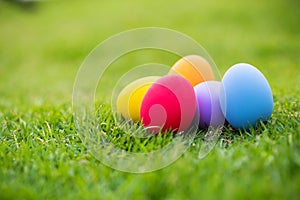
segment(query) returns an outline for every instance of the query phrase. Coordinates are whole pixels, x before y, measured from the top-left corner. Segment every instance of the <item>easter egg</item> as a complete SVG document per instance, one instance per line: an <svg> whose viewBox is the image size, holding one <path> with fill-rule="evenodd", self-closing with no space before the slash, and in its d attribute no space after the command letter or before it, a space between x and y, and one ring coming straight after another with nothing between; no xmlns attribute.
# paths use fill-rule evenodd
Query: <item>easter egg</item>
<svg viewBox="0 0 300 200"><path fill-rule="evenodd" d="M131 119L136 122L140 120L140 107L144 96L151 85L159 78L161 77L157 76L150 76L148 77L144 77L136 80L132 82L125 87L123 89L119 94L117 98L116 107L117 105L117 112L121 114L124 118L128 120Z"/></svg>
<svg viewBox="0 0 300 200"><path fill-rule="evenodd" d="M175 63L172 67L169 72L169 74L177 74L182 76L185 78L194 86L202 82L210 80L214 80L214 74L212 69L210 65L207 60L206 61L203 57L196 55L189 55L182 58Z"/></svg>
<svg viewBox="0 0 300 200"><path fill-rule="evenodd" d="M191 124L195 115L196 109L196 99L193 87L187 80L182 77L178 75L167 75L154 82L148 90L142 102L140 114L141 119L144 127L154 133L158 133L160 131L173 130L174 133L179 132L186 131Z"/></svg>
<svg viewBox="0 0 300 200"><path fill-rule="evenodd" d="M271 117L274 103L273 102L272 92L269 84L267 80L264 76L258 69L251 65L243 63L239 63L231 67L224 75L222 82L223 89L221 89L220 102L222 111L226 119L234 128L239 129L249 129L250 126L255 126L259 120L266 121Z"/></svg>
<svg viewBox="0 0 300 200"><path fill-rule="evenodd" d="M199 84L194 87L197 102L197 106L199 115L199 124L201 128L206 128L209 126L217 127L223 125L225 120L225 119L220 106L220 98L221 82L215 81L206 81L208 82L203 82Z"/></svg>

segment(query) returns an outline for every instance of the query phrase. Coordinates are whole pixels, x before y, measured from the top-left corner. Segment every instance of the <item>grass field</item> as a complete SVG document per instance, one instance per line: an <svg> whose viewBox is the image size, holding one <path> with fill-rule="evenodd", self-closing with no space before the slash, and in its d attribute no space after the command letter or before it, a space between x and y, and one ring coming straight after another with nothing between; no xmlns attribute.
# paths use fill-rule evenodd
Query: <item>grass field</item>
<svg viewBox="0 0 300 200"><path fill-rule="evenodd" d="M231 0L226 2L220 1L133 1L60 1L52 0L39 2L29 10L15 4L0 0L0 199L299 199L300 193L300 38L300 27L299 0L283 0L245 1ZM239 62L248 62L258 67L268 79L272 89L275 103L273 116L267 123L249 131L234 131L226 127L213 151L205 158L200 161L197 157L201 143L197 138L185 154L172 165L155 172L143 174L133 174L116 171L104 165L92 156L81 141L74 124L72 110L72 92L76 74L81 64L90 51L102 41L115 34L129 29L148 26L163 27L183 32L198 41L210 53L222 75L232 65ZM98 97L108 96L108 90L99 90ZM129 61L123 65L129 69L136 61Z"/></svg>

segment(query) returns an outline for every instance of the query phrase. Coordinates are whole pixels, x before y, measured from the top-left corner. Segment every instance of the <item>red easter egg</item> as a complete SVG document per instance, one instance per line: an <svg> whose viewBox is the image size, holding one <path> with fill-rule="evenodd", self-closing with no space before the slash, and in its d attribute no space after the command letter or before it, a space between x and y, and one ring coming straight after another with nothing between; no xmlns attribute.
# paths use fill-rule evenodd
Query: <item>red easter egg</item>
<svg viewBox="0 0 300 200"><path fill-rule="evenodd" d="M196 100L195 93L193 87L189 81L182 77L178 75L167 75L157 80L148 90L143 99L140 112L140 117L142 121L143 126L154 133L158 133L159 131L174 130L174 132L179 132L186 131L191 124L194 118L196 111Z"/></svg>

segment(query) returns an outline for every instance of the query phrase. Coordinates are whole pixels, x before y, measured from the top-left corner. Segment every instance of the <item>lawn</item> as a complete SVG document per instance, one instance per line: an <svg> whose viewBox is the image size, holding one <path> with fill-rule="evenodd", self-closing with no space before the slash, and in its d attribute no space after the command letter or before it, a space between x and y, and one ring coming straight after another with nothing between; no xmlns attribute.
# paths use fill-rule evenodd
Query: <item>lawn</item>
<svg viewBox="0 0 300 200"><path fill-rule="evenodd" d="M71 2L51 0L41 1L30 7L0 0L0 199L267 199L299 199L300 190L300 26L299 1L293 0L237 1L239 0L221 1L132 1L84 1L76 0ZM263 72L270 84L274 98L274 113L268 122L248 131L237 131L226 125L215 147L205 159L197 159L202 142L202 136L199 132L188 150L173 164L157 171L143 174L136 174L121 172L104 165L93 156L81 140L75 126L72 107L72 93L77 71L88 54L101 42L111 36L125 30L149 26L173 29L188 35L201 44L210 53L222 76L231 65L241 62L251 63ZM102 104L110 93L118 70L107 71L108 86L97 90L98 103ZM148 59L146 52L136 57L129 57L118 64L124 72ZM107 132L114 136L114 126L109 117L101 119L100 124L105 125ZM172 65L176 59L163 53L157 56L157 61L163 61ZM151 144L162 144L170 137L157 137ZM99 113L110 113L104 108L100 107ZM129 143L117 141L120 145Z"/></svg>

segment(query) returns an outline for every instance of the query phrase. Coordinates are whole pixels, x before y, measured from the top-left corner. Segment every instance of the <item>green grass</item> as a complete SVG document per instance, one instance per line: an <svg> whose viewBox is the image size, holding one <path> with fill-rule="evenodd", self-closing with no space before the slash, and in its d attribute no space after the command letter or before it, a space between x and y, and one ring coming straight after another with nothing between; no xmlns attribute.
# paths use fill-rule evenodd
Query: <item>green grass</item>
<svg viewBox="0 0 300 200"><path fill-rule="evenodd" d="M299 53L300 39L299 2L295 0L279 1L242 1L232 0L226 3L219 1L144 1L115 1L99 2L95 0L87 2L78 0L70 2L52 0L38 3L33 9L27 10L4 1L0 1L0 199L184 199L298 199L300 195L300 61ZM272 88L275 104L273 116L268 122L248 131L236 131L227 125L212 152L205 158L201 160L197 158L202 138L201 134L197 135L193 143L180 159L170 166L155 172L138 175L116 171L104 165L92 156L80 139L75 127L72 110L72 92L77 70L89 52L100 42L112 35L125 30L147 26L156 26L175 29L192 37L204 46L214 60L222 74L232 65L239 62L248 62L258 67L266 76ZM120 137L114 124L109 122L109 117L101 122L119 145L132 151L147 150L168 141L168 137L160 136L147 144L139 143L134 147L128 146L127 138ZM126 70L143 61L144 57L136 59L130 57L119 63ZM110 94L110 90L96 90L99 98L106 97ZM172 64L175 58L166 56L165 62ZM113 77L118 71L107 71L107 77ZM101 109L99 113L106 113L105 109ZM160 62L164 55L157 58Z"/></svg>

